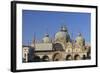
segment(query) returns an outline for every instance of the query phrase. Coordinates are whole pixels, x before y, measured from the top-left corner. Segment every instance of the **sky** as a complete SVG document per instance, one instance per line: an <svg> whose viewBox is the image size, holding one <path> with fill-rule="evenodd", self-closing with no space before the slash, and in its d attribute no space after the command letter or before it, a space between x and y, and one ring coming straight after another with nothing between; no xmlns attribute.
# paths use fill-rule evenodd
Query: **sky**
<svg viewBox="0 0 100 73"><path fill-rule="evenodd" d="M63 25L67 27L68 31L68 34L69 32L71 38L75 40L75 39L78 35L78 33L81 33L84 38L86 42L90 43L91 38L90 33L91 35L91 14L89 13L84 13L80 12L82 13L76 12L63 12L47 11L43 11L27 10L23 10L22 13L22 44L25 45L29 44L31 43L33 38L34 38L34 33L35 35L35 39L41 41L45 34L46 33L48 33L50 37L50 38L54 38L54 35L59 31L60 31L61 26L63 26Z"/></svg>

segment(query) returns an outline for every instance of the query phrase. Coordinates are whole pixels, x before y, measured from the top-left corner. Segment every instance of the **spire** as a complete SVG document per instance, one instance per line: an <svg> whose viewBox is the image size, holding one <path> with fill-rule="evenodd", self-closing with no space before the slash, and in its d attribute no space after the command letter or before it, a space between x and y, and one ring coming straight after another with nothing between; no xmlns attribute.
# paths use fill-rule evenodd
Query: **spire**
<svg viewBox="0 0 100 73"><path fill-rule="evenodd" d="M34 35L32 42L34 45L34 49L35 47L35 41L36 43L35 32Z"/></svg>

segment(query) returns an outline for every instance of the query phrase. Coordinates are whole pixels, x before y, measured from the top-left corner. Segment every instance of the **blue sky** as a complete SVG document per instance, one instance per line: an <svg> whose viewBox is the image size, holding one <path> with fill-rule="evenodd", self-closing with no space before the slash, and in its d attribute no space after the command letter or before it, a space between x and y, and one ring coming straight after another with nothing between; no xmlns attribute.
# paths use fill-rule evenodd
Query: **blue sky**
<svg viewBox="0 0 100 73"><path fill-rule="evenodd" d="M83 34L81 35L85 38L86 42L90 42L91 22L90 24L91 14L89 13L84 13L68 12L62 12L46 11L41 11L27 10L23 10L22 15L22 43L25 45L30 44L33 38L34 38L34 34L35 32L36 40L42 40L42 37L43 39L45 33L48 33L51 38L54 38L55 33L59 31L61 26L64 25L66 25L67 28L71 38L75 39L77 36L79 32Z"/></svg>

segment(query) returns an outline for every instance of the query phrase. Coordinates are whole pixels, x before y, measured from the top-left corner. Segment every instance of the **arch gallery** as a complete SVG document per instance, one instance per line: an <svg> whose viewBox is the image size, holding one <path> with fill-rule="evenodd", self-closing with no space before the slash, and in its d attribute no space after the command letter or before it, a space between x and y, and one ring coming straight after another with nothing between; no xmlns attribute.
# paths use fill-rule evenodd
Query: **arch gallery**
<svg viewBox="0 0 100 73"><path fill-rule="evenodd" d="M55 38L52 40L49 36L49 34L45 34L45 35L41 42L36 42L35 39L31 42L33 43L27 46L25 45L23 45L23 61L24 63L29 62L37 62L52 61L65 61L69 60L67 61L72 60L82 60L89 59L91 58L90 54L91 48L90 44L85 42L85 40L82 36L81 33L79 33L75 40L73 40L71 39L67 29L66 26L62 26L60 30L60 31L55 34Z"/></svg>

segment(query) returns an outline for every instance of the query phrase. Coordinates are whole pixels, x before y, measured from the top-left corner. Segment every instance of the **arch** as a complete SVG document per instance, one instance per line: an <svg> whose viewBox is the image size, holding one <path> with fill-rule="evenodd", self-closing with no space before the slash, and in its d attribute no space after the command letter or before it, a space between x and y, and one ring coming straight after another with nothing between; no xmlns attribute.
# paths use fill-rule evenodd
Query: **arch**
<svg viewBox="0 0 100 73"><path fill-rule="evenodd" d="M53 44L53 50L56 51L63 51L64 49L62 44L60 43L57 43Z"/></svg>
<svg viewBox="0 0 100 73"><path fill-rule="evenodd" d="M53 61L60 61L62 57L63 56L59 53L55 53L52 58Z"/></svg>
<svg viewBox="0 0 100 73"><path fill-rule="evenodd" d="M66 60L72 60L72 56L70 54L66 56Z"/></svg>
<svg viewBox="0 0 100 73"><path fill-rule="evenodd" d="M79 57L81 56L77 54L74 56L74 60L78 60L82 58Z"/></svg>
<svg viewBox="0 0 100 73"><path fill-rule="evenodd" d="M36 62L40 62L41 61L40 57L36 55L35 57L34 55L33 61Z"/></svg>
<svg viewBox="0 0 100 73"><path fill-rule="evenodd" d="M87 59L91 59L91 55L90 54L92 53L88 52L87 53Z"/></svg>
<svg viewBox="0 0 100 73"><path fill-rule="evenodd" d="M49 57L46 55L45 54L42 58L42 61L46 61L45 62L49 61Z"/></svg>
<svg viewBox="0 0 100 73"><path fill-rule="evenodd" d="M83 55L82 58L84 60L87 58L86 55Z"/></svg>

